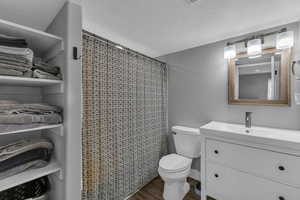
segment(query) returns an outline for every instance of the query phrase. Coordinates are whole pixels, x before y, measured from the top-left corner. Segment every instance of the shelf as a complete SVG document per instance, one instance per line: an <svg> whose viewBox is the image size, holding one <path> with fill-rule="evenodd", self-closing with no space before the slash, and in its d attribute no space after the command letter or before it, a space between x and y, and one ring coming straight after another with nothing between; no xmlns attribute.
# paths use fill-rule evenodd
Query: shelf
<svg viewBox="0 0 300 200"><path fill-rule="evenodd" d="M30 48L36 53L43 55L48 54L46 53L52 50L50 49L55 49L59 51L63 51L63 40L62 38L42 31L34 29L24 26L10 22L4 20L0 20L0 33L3 34L10 36L17 37L25 38L28 44L29 48Z"/></svg>
<svg viewBox="0 0 300 200"><path fill-rule="evenodd" d="M36 78L18 77L12 76L1 76L0 74L0 84L7 85L11 85L28 86L41 87L45 86L58 85L63 83L63 81L61 80L40 79Z"/></svg>
<svg viewBox="0 0 300 200"><path fill-rule="evenodd" d="M27 182L52 174L59 172L61 169L59 165L55 162L50 163L50 164L43 168L28 170L13 176L0 180L0 191L6 190L8 189Z"/></svg>
<svg viewBox="0 0 300 200"><path fill-rule="evenodd" d="M4 131L1 124L0 126L1 130L0 131L0 136L12 134L17 134L34 131L46 130L55 129L60 129L57 133L61 135L63 135L62 129L63 125L61 124L49 125L45 125L46 124L42 125L20 125L19 127L23 128L22 129L18 128L15 127L18 125L14 125L14 127L10 127L5 130Z"/></svg>

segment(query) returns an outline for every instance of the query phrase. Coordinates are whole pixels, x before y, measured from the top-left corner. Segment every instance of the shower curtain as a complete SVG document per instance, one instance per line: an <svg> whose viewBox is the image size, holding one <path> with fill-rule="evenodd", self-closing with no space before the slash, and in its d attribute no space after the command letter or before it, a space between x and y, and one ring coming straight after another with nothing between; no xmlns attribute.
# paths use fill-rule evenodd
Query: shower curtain
<svg viewBox="0 0 300 200"><path fill-rule="evenodd" d="M128 49L120 49L113 43L83 30L83 99L83 188L83 200L122 200L135 192L158 175L157 170L160 157L166 153L167 116L167 68L165 64Z"/></svg>

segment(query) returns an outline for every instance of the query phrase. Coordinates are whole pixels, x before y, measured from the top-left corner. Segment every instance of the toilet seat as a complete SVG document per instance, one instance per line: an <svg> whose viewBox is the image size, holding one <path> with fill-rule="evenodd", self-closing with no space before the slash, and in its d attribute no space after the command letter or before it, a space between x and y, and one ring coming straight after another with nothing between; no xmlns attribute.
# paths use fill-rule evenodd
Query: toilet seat
<svg viewBox="0 0 300 200"><path fill-rule="evenodd" d="M169 154L169 155L162 157L160 161L159 162L159 167L166 172L171 173L176 173L184 171L190 168L192 161L192 159L181 156L177 154Z"/></svg>

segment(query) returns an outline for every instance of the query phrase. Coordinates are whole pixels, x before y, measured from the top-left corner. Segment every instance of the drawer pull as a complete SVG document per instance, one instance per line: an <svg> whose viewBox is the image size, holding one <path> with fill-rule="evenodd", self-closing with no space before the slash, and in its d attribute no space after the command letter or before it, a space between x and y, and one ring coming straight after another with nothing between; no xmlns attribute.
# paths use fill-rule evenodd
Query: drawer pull
<svg viewBox="0 0 300 200"><path fill-rule="evenodd" d="M214 151L215 154L219 154L219 151L217 150Z"/></svg>
<svg viewBox="0 0 300 200"><path fill-rule="evenodd" d="M216 172L216 174L214 174L215 178L219 178L219 176Z"/></svg>
<svg viewBox="0 0 300 200"><path fill-rule="evenodd" d="M285 167L284 166L280 166L277 168L281 171L285 171Z"/></svg>
<svg viewBox="0 0 300 200"><path fill-rule="evenodd" d="M285 198L281 196L279 196L278 199L281 200L285 200Z"/></svg>

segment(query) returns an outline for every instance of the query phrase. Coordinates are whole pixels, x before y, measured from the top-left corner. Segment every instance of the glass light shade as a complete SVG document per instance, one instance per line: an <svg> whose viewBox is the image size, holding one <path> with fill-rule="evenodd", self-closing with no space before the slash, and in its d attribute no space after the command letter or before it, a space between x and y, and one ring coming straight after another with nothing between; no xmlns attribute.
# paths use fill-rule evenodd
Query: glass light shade
<svg viewBox="0 0 300 200"><path fill-rule="evenodd" d="M261 39L252 39L254 40L249 40L247 43L247 50L248 56L257 56L261 54L262 52L262 43Z"/></svg>
<svg viewBox="0 0 300 200"><path fill-rule="evenodd" d="M293 31L288 31L286 32L278 33L276 39L276 48L281 50L293 47L294 43L294 35Z"/></svg>
<svg viewBox="0 0 300 200"><path fill-rule="evenodd" d="M227 59L231 59L236 57L236 46L234 45L229 45L231 46L226 46L224 49L224 58Z"/></svg>

